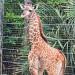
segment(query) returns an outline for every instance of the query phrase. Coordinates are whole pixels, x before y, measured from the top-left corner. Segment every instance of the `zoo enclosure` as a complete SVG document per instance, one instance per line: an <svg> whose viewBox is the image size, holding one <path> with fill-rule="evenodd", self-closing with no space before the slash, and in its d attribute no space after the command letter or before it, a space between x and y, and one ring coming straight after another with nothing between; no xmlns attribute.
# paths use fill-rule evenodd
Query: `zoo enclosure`
<svg viewBox="0 0 75 75"><path fill-rule="evenodd" d="M18 2L14 0L12 1L13 0L8 1L10 0L4 0L4 19L1 19L0 20L2 21L3 20L3 29L4 30L0 30L1 32L3 31L3 35L4 36L0 35L3 39L2 45L2 49L1 47L0 50L2 50L2 74L4 74L11 75L9 74L16 75L14 74L19 75L17 74L22 75L30 75L28 67L29 67L28 60L27 56L30 50L30 45L28 35L28 29L29 25L25 22L27 21L23 19L20 17L22 11L19 6L19 3L24 3L22 2L24 1L20 0ZM74 15L75 11L75 4L74 2L70 3L66 1L67 2L59 3L58 5L53 3L40 3L39 8L36 12L38 13L42 21L42 25L44 33L45 34L48 41L50 45L63 51L67 58L67 66L66 70L65 75L74 75L75 73L75 13ZM46 75L46 72L44 72L44 75ZM51 6L54 4L56 6ZM2 22L1 22L1 26L2 24Z"/></svg>

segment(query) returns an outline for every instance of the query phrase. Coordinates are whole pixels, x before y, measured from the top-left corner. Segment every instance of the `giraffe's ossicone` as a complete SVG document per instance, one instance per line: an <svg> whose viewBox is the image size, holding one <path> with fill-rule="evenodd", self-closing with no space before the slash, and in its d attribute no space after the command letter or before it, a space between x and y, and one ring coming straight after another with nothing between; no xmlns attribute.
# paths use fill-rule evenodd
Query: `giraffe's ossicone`
<svg viewBox="0 0 75 75"><path fill-rule="evenodd" d="M21 15L22 18L26 18L29 19L29 37L31 45L31 51L29 53L28 58L30 67L29 67L31 74L32 75L43 75L43 71L46 70L48 74L49 75L64 75L66 64L66 58L64 54L59 50L54 48L49 45L44 35L42 30L41 21L38 15L35 11L38 7L40 5L34 5L33 8L31 2L29 5L29 3L24 5L22 4L20 4L20 6L23 11L23 13Z"/></svg>

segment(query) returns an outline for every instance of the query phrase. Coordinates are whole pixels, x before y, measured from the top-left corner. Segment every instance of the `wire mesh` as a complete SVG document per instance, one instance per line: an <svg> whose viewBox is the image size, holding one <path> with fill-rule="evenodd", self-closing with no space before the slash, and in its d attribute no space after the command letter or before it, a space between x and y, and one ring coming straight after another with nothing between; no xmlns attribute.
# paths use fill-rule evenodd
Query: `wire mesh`
<svg viewBox="0 0 75 75"><path fill-rule="evenodd" d="M21 1L18 2L14 0L12 1L13 0L8 1L10 0L4 0L4 15L3 30L3 34L2 39L3 37L3 43L2 41L3 46L2 48L3 52L2 59L3 59L2 63L2 67L3 67L2 73L8 75L30 75L29 68L28 58L28 54L30 50L31 46L30 48L29 37L28 32L29 26L26 22L25 20L20 17L22 11L19 6L19 3L20 3L24 2L20 0ZM75 4L73 5L69 4L71 3L66 2L61 4L60 3L57 7L57 4L56 7L52 7L52 5L48 3L47 4L43 3L40 3L39 8L36 12L38 13L42 21L42 25L44 34L45 34L49 44L53 47L54 47L63 51L63 52L66 56L67 60L67 66L66 70L65 75L75 75L75 20L73 23L73 19L75 19L75 16L73 15L75 11L73 8L73 6L75 6ZM46 71L45 70L44 75L47 75ZM70 18L70 22L69 20Z"/></svg>

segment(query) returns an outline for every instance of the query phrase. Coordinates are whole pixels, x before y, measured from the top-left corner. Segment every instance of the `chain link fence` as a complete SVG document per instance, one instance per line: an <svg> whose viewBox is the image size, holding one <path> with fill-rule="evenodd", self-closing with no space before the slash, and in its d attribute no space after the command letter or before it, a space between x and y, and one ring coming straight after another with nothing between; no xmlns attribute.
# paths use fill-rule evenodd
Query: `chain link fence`
<svg viewBox="0 0 75 75"><path fill-rule="evenodd" d="M29 68L28 58L28 54L30 50L31 46L30 46L28 30L29 29L29 25L28 25L26 20L22 19L20 16L22 12L22 11L19 6L19 3L23 3L23 1L21 0L15 1L17 0L4 0L4 11L3 28L3 33L2 40L3 38L2 44L2 48L1 47L0 49L2 49L2 71L2 75L30 75ZM75 11L74 6L75 8L75 3L64 2L57 5L56 3L45 3L41 2L43 3L39 3L39 7L37 11L36 11L39 15L41 19L42 23L43 31L47 39L49 44L53 47L59 49L66 55L67 61L67 65L65 75L75 75ZM47 75L46 71L44 71L44 75ZM0 31L1 33L1 29Z"/></svg>

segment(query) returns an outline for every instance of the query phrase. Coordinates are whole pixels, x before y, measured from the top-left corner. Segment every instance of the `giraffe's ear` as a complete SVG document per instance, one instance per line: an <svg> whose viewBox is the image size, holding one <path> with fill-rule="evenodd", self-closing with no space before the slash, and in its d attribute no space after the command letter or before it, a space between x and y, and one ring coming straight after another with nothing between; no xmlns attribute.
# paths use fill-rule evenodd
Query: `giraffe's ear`
<svg viewBox="0 0 75 75"><path fill-rule="evenodd" d="M24 8L24 4L19 4L22 10L24 10L25 6Z"/></svg>
<svg viewBox="0 0 75 75"><path fill-rule="evenodd" d="M37 4L33 6L33 9L36 10L38 9L39 4Z"/></svg>

